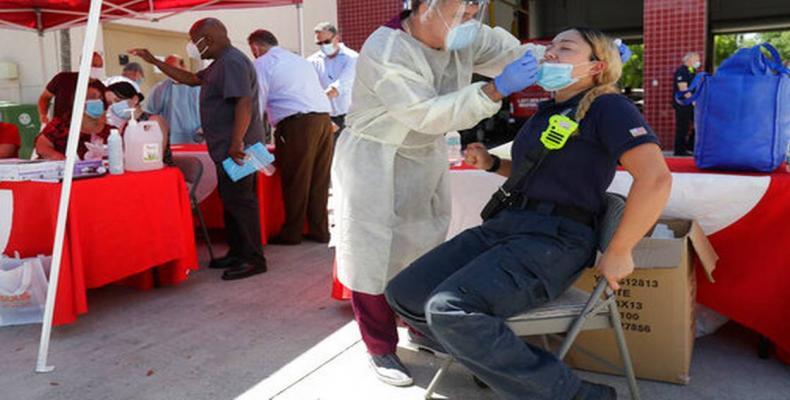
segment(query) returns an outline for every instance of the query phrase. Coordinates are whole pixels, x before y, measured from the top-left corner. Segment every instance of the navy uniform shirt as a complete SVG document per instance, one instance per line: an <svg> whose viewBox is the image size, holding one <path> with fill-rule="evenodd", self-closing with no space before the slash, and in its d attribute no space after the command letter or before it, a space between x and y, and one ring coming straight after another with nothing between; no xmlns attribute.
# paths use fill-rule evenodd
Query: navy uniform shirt
<svg viewBox="0 0 790 400"><path fill-rule="evenodd" d="M681 65L674 73L673 84L673 96L679 92L680 90L678 86L679 83L686 83L687 87L690 86L696 74L694 69L689 67L685 65Z"/></svg>
<svg viewBox="0 0 790 400"><path fill-rule="evenodd" d="M201 123L209 153L214 162L218 163L227 158L235 119L235 108L238 98L250 96L252 100L252 104L250 124L244 137L244 144L250 145L264 140L264 128L260 112L257 75L253 65L249 58L236 48L229 47L208 67L197 73L202 82L200 93L200 115Z"/></svg>
<svg viewBox="0 0 790 400"><path fill-rule="evenodd" d="M599 212L603 209L605 192L613 180L619 160L623 153L637 146L648 143L660 143L638 110L628 98L618 94L605 94L597 97L580 123L577 131L561 150L550 152L540 166L517 192L530 198L578 207L593 212ZM542 145L539 140L541 133L547 128L549 119L553 115L560 114L569 109L574 110L567 115L573 119L576 108L584 93L562 103L557 103L553 100L540 103L538 112L524 124L514 141L512 148L513 169L518 169L530 148Z"/></svg>

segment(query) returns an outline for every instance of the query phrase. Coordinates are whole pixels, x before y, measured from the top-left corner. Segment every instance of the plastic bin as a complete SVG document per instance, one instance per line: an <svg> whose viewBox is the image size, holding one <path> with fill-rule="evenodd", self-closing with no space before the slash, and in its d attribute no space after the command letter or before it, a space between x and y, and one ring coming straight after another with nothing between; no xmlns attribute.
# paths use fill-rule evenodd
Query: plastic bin
<svg viewBox="0 0 790 400"><path fill-rule="evenodd" d="M20 158L29 159L33 150L35 137L37 136L41 129L37 106L33 104L19 104L7 102L0 102L0 121L13 124L18 127L21 139L21 145L19 153Z"/></svg>

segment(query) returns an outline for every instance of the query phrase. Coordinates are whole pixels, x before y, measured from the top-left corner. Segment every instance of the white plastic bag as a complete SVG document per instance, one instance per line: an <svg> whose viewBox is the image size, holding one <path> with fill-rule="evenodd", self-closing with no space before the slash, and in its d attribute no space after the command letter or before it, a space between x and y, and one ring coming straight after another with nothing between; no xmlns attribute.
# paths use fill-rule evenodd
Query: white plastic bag
<svg viewBox="0 0 790 400"><path fill-rule="evenodd" d="M47 290L47 278L46 273L52 258L42 256L22 259L16 258L9 258L0 256L0 326L18 325L42 322L43 313Z"/></svg>
<svg viewBox="0 0 790 400"><path fill-rule="evenodd" d="M695 337L698 338L714 333L730 319L699 303L696 303L695 314Z"/></svg>

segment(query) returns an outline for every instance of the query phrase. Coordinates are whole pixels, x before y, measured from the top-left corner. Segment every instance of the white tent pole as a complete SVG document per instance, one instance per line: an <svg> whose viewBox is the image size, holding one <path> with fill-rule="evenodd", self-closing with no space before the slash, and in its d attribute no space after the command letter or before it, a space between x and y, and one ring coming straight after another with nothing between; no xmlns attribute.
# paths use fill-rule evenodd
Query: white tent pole
<svg viewBox="0 0 790 400"><path fill-rule="evenodd" d="M92 59L90 55L94 50L99 24L99 19L101 12L102 0L91 0L89 15L83 45L77 85L73 106L66 152L66 159L53 247L52 261L41 336L36 367L35 371L41 373L53 371L55 367L47 365L47 360L60 270L72 182L78 142L79 138Z"/></svg>
<svg viewBox="0 0 790 400"><path fill-rule="evenodd" d="M297 15L298 22L297 24L299 43L299 52L302 57L306 56L305 55L304 30L304 18L303 3L301 2L296 3Z"/></svg>
<svg viewBox="0 0 790 400"><path fill-rule="evenodd" d="M42 77L42 81L46 82L48 76L46 68L46 62L44 46L44 37L42 17L42 13L40 9L35 9L38 36L38 40L40 57L41 71Z"/></svg>

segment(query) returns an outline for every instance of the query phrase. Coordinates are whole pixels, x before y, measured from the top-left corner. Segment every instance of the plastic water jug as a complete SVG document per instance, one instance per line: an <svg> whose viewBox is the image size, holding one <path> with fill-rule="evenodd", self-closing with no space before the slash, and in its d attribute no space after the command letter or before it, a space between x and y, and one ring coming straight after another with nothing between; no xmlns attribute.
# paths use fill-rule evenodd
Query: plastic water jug
<svg viewBox="0 0 790 400"><path fill-rule="evenodd" d="M144 171L155 170L163 168L163 136L160 128L157 122L153 121L136 122L133 115L126 128L124 135L124 161L126 171Z"/></svg>

